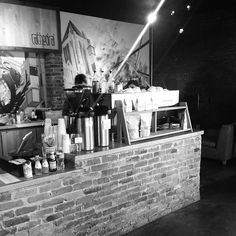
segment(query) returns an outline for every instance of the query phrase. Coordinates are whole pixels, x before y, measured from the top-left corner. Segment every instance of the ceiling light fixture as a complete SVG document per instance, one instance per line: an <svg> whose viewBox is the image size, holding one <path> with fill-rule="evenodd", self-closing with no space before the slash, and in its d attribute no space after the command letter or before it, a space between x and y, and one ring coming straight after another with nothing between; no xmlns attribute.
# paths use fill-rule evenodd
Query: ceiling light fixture
<svg viewBox="0 0 236 236"><path fill-rule="evenodd" d="M157 16L154 12L149 14L147 19L148 19L147 23L148 22L151 24L155 22L157 18Z"/></svg>

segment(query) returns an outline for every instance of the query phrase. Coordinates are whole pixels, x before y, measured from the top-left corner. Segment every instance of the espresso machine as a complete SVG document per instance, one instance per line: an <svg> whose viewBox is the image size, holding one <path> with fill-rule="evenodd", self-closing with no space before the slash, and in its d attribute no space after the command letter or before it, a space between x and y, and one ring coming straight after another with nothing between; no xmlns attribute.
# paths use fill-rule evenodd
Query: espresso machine
<svg viewBox="0 0 236 236"><path fill-rule="evenodd" d="M110 117L111 111L111 107L110 94L106 94L92 93L91 89L86 86L81 89L74 89L76 88L69 89L65 89L66 94L67 98L68 106L64 111L64 116L66 123L67 133L71 134L75 133L79 134L82 138L82 151L93 151L95 147L109 147L109 131L111 127Z"/></svg>

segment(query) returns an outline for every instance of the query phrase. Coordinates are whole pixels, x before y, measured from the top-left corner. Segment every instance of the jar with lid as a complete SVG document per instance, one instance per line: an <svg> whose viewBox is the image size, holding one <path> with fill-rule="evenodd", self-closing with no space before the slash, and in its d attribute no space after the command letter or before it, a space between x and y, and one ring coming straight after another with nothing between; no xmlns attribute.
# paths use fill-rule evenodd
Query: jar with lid
<svg viewBox="0 0 236 236"><path fill-rule="evenodd" d="M35 158L35 166L34 171L35 169L35 175L42 175L42 165L41 164L39 155L36 155Z"/></svg>
<svg viewBox="0 0 236 236"><path fill-rule="evenodd" d="M49 165L49 171L52 172L57 171L56 159L55 156L54 152L51 152L49 156L49 161L48 159Z"/></svg>

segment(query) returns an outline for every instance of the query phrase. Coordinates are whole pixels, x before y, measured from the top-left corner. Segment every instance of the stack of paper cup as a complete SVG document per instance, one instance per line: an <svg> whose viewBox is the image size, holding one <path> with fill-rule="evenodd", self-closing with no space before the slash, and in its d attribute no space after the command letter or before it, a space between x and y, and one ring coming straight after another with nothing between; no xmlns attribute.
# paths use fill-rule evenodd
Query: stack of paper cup
<svg viewBox="0 0 236 236"><path fill-rule="evenodd" d="M50 118L46 118L44 124L44 132L45 136L48 136L50 132L50 128L52 123Z"/></svg>
<svg viewBox="0 0 236 236"><path fill-rule="evenodd" d="M57 145L58 149L62 149L62 139L63 135L67 134L66 133L66 128L64 118L59 118L58 121L57 137Z"/></svg>
<svg viewBox="0 0 236 236"><path fill-rule="evenodd" d="M55 142L57 148L58 146L58 141L57 143L58 135L58 126L56 125L54 125L52 129L52 131L55 136Z"/></svg>
<svg viewBox="0 0 236 236"><path fill-rule="evenodd" d="M64 134L62 137L62 151L65 153L69 153L70 151L70 146L71 142L70 141L69 134Z"/></svg>

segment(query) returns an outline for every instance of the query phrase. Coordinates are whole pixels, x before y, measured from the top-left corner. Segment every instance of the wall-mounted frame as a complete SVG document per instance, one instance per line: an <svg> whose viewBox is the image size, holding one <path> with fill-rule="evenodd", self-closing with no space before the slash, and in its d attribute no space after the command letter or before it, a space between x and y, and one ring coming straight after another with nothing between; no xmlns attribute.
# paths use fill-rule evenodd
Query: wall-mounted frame
<svg viewBox="0 0 236 236"><path fill-rule="evenodd" d="M30 53L22 51L14 51L4 50L0 52L0 115L4 113L14 113L18 110L21 109L25 110L26 108L31 109L35 109L35 107L39 105L43 107L47 105L47 101L45 87L46 82L44 76L44 65L43 52L38 53L32 52Z"/></svg>
<svg viewBox="0 0 236 236"><path fill-rule="evenodd" d="M59 50L60 48L59 41L60 43L59 11L53 9L49 9L27 6L15 4L4 3L0 2L0 50Z"/></svg>
<svg viewBox="0 0 236 236"><path fill-rule="evenodd" d="M86 74L87 78L92 78L95 70L98 74L102 70L102 77L107 78L111 70L115 71L123 60L136 39L142 30L144 25L137 24L118 21L95 17L65 12L60 12L61 26L62 52L64 79L64 84L65 88L71 88L74 84L74 78L76 74L81 73ZM150 55L150 46L151 42L148 30L134 50L118 75L118 81L126 81L136 74L150 85L152 80L152 68L150 64L152 61Z"/></svg>

